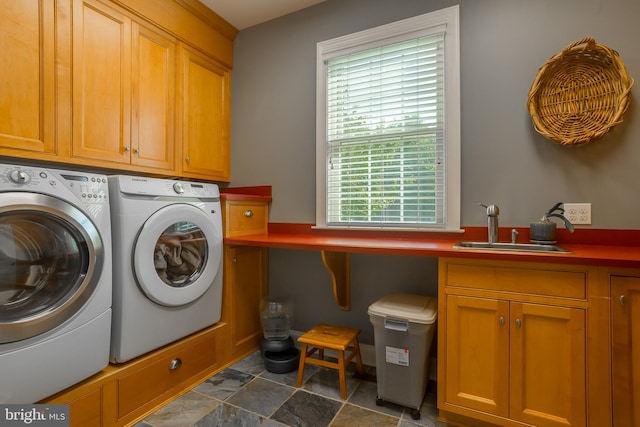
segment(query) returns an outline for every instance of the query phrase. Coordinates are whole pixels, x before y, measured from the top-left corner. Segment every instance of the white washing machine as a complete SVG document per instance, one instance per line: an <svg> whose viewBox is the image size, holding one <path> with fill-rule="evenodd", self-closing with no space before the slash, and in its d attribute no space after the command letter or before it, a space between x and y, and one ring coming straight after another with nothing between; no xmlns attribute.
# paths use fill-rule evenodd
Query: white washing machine
<svg viewBox="0 0 640 427"><path fill-rule="evenodd" d="M34 403L98 372L108 364L111 320L112 282L110 213L107 177L103 175L30 166L0 164L0 403Z"/></svg>
<svg viewBox="0 0 640 427"><path fill-rule="evenodd" d="M121 175L109 177L112 223L114 280L112 336L110 361L121 363L165 345L218 322L221 314L222 296L222 226L219 187L214 184Z"/></svg>

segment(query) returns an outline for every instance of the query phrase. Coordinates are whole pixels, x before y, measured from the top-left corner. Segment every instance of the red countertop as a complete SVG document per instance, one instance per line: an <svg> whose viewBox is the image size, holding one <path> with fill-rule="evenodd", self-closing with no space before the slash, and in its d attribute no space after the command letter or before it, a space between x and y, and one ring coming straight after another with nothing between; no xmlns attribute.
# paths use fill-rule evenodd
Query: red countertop
<svg viewBox="0 0 640 427"><path fill-rule="evenodd" d="M578 264L631 268L640 268L640 230L599 229L579 228L572 234L562 227L557 230L557 245L572 252L568 253L521 252L471 249L457 249L452 246L459 241L487 241L487 227L464 227L458 232L348 230L320 229L311 224L285 223L269 223L268 234L225 237L224 244L292 249L415 256L442 257L450 257ZM227 199L263 201L268 203L272 202L272 186L221 188L222 197ZM504 227L499 230L499 242L510 242L512 227ZM529 227L521 228L516 227L519 242L529 242Z"/></svg>
<svg viewBox="0 0 640 427"><path fill-rule="evenodd" d="M223 239L225 244L293 249L416 256L469 258L596 265L613 267L640 268L640 230L606 230L578 229L573 235L562 229L558 229L558 245L572 253L549 253L462 249L456 249L452 246L459 241L487 241L486 227L464 227L463 232L399 232L348 230L341 231L317 229L311 224L298 224L270 223L268 234L240 236ZM500 242L510 242L511 228L501 228L499 238ZM529 242L529 228L515 228L520 232L518 242Z"/></svg>

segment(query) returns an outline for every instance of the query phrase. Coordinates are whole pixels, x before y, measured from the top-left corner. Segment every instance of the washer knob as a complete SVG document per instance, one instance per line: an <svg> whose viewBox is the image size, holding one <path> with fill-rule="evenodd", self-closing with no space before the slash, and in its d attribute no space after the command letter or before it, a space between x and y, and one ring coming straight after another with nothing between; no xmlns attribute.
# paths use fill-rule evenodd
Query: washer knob
<svg viewBox="0 0 640 427"><path fill-rule="evenodd" d="M174 191L178 194L182 194L186 191L182 182L177 182L173 184L173 187Z"/></svg>
<svg viewBox="0 0 640 427"><path fill-rule="evenodd" d="M10 171L9 176L10 180L18 184L25 184L29 182L30 181L30 177L27 173L23 171L18 169L13 169L15 170Z"/></svg>

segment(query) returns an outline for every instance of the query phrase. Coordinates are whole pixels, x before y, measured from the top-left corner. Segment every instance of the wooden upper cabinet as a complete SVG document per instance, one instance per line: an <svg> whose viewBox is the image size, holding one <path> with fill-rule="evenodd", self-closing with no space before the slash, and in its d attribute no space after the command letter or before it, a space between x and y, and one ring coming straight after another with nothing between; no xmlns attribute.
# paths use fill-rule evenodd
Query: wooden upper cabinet
<svg viewBox="0 0 640 427"><path fill-rule="evenodd" d="M73 128L72 157L108 162L125 164L130 162L131 60L131 20L127 15L96 1L90 0L74 1L73 19Z"/></svg>
<svg viewBox="0 0 640 427"><path fill-rule="evenodd" d="M0 155L127 171L229 182L230 75L233 59L233 39L238 31L196 0L3 0L0 12L0 60L4 66L0 82Z"/></svg>
<svg viewBox="0 0 640 427"><path fill-rule="evenodd" d="M175 170L175 61L176 41L170 36L155 29L150 29L133 22L133 52L132 71L133 81L131 145L131 164L167 170Z"/></svg>
<svg viewBox="0 0 640 427"><path fill-rule="evenodd" d="M179 56L179 96L181 108L181 138L182 144L181 175L187 177L209 179L221 181L230 181L230 148L229 144L230 112L230 70L209 57L186 45L180 43Z"/></svg>
<svg viewBox="0 0 640 427"><path fill-rule="evenodd" d="M132 20L128 15L116 8L91 0L74 2L74 54L75 62L74 75L74 126L72 150L72 156L95 161L92 165L114 167L119 164L132 165L132 170L175 171L174 140L175 102L175 39L159 30L146 27Z"/></svg>
<svg viewBox="0 0 640 427"><path fill-rule="evenodd" d="M29 156L33 153L56 154L55 122L56 100L56 79L55 66L56 56L60 53L55 41L61 41L63 35L58 36L57 30L64 32L64 25L60 21L60 28L56 28L56 12L60 12L63 18L66 14L67 23L69 17L60 2L48 0L7 0L2 2L2 13L0 13L0 61L3 65L0 83L0 154Z"/></svg>

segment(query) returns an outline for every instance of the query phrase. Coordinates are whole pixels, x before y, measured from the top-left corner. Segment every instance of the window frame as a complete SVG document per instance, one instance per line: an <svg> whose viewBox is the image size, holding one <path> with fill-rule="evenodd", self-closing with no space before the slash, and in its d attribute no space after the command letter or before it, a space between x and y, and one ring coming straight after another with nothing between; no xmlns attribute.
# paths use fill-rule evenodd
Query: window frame
<svg viewBox="0 0 640 427"><path fill-rule="evenodd" d="M461 162L460 97L459 12L458 5L318 43L317 42L316 92L316 227L336 229L450 231L460 229ZM381 40L388 44L440 31L445 31L445 142L444 146L445 162L444 224L398 227L397 223L387 226L376 224L370 226L329 225L327 221L327 74L326 59L347 54L380 45Z"/></svg>

